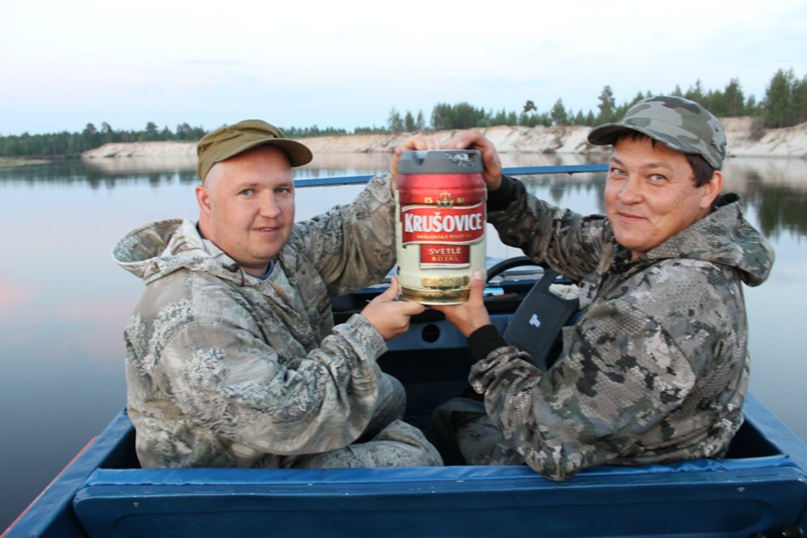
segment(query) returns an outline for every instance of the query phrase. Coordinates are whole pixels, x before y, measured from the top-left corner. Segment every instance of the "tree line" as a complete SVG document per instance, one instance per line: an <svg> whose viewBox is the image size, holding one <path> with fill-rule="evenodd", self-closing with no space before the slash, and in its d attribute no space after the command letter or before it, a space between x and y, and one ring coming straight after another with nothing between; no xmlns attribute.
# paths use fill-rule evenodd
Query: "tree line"
<svg viewBox="0 0 807 538"><path fill-rule="evenodd" d="M201 127L191 127L187 122L177 126L175 132L165 126L162 130L153 122L148 122L144 130L138 131L115 130L108 123L103 122L98 130L93 123L88 123L82 132L76 133L65 132L31 135L26 132L21 135L0 136L0 157L39 157L74 156L107 143L156 141L196 141L208 132Z"/></svg>
<svg viewBox="0 0 807 538"><path fill-rule="evenodd" d="M390 111L386 125L357 127L350 131L341 128L295 127L281 127L288 137L297 138L359 134L381 134L436 130L451 130L502 125L528 127L562 125L594 126L603 123L615 121L622 117L629 107L642 99L653 96L652 92L640 93L618 105L610 85L606 85L600 93L596 111L570 110L559 99L547 110L541 112L533 100L527 100L520 111L494 111L476 107L466 102L456 104L438 103L433 107L428 123L421 110L414 114L407 110L402 116L394 107ZM678 85L671 93L700 103L719 117L754 116L756 128L776 128L792 126L807 121L807 74L799 80L792 70L779 69L774 75L766 88L764 97L758 102L753 95L745 96L739 80L734 77L723 89L705 90L699 80L684 92ZM99 129L89 122L81 133L62 132L49 134L0 136L0 157L29 157L74 156L107 143L155 141L196 141L207 133L202 127L191 127L187 122L177 126L173 132L168 126L161 129L153 122L148 122L142 131L117 131L104 121Z"/></svg>
<svg viewBox="0 0 807 538"><path fill-rule="evenodd" d="M466 102L453 105L445 103L438 104L433 108L430 125L424 125L420 113L418 122L412 123L410 111L403 119L395 109L391 110L388 125L390 131L401 132L427 128L438 130L448 130L501 125L533 127L538 126L569 125L592 126L615 121L622 117L629 108L642 99L654 96L651 92L636 94L633 98L618 105L611 87L606 85L600 93L596 111L574 111L565 107L560 98L547 111L540 111L533 100L527 100L521 111L491 111L475 107ZM799 80L792 70L779 69L772 78L766 89L764 98L758 103L753 95L746 97L738 79L734 78L723 89L705 90L699 80L684 92L678 85L670 94L686 98L699 103L719 117L751 116L756 118L758 127L776 128L792 126L807 121L807 75Z"/></svg>

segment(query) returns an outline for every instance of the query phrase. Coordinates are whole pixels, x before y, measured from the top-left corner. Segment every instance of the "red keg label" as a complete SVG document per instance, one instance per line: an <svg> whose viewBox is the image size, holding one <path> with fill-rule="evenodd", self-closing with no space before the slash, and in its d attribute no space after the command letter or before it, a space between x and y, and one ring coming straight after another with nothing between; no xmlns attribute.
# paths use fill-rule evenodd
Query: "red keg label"
<svg viewBox="0 0 807 538"><path fill-rule="evenodd" d="M446 208L438 206L410 206L401 208L402 244L433 242L457 244L467 244L475 242L483 237L485 230L485 205L481 203L473 206Z"/></svg>
<svg viewBox="0 0 807 538"><path fill-rule="evenodd" d="M434 268L448 266L456 268L470 267L470 245L424 244L420 246L420 266L423 268Z"/></svg>
<svg viewBox="0 0 807 538"><path fill-rule="evenodd" d="M436 192L435 188L440 186L435 184L439 178L428 178L432 183L427 183L419 177L408 180L413 186L407 189L400 187L401 204L405 206L420 204L451 208L457 206L467 206L475 203L484 198L484 187L478 188L476 193L470 189L452 193L447 190L440 192ZM420 186L420 181L426 186Z"/></svg>

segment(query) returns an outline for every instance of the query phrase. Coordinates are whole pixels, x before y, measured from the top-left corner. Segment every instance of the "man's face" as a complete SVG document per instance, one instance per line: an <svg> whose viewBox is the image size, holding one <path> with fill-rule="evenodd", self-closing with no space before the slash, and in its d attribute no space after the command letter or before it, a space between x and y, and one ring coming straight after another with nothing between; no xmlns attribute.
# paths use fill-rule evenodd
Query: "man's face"
<svg viewBox="0 0 807 538"><path fill-rule="evenodd" d="M203 235L241 265L248 274L261 275L266 271L270 262L290 238L295 216L294 187L291 166L284 152L272 146L260 146L214 165L208 174L203 185L197 187L196 192L200 210L199 226Z"/></svg>
<svg viewBox="0 0 807 538"><path fill-rule="evenodd" d="M620 139L614 147L604 195L606 213L618 242L631 251L634 259L685 229L698 220L709 213L711 205L722 187L722 175L716 171L711 181L700 187L695 186L693 169L683 154L657 142L654 148L651 139L646 137L634 138L627 136Z"/></svg>

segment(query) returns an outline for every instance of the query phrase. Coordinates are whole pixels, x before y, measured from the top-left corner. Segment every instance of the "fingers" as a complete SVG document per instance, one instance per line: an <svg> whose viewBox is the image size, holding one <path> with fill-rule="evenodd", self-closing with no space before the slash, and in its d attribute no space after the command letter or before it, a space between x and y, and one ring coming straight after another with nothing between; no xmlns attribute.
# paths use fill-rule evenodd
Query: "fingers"
<svg viewBox="0 0 807 538"><path fill-rule="evenodd" d="M390 285L385 292L381 294L385 301L396 301L396 308L398 308L402 314L409 316L418 314L424 311L425 307L419 303L406 300L399 300L400 290L400 286L397 277L392 277L391 280Z"/></svg>
<svg viewBox="0 0 807 538"><path fill-rule="evenodd" d="M485 283L483 275L481 271L475 271L472 278L469 297L465 303L453 305L431 305L430 308L442 312L451 323L455 325L462 334L467 337L475 330L490 323L490 318L484 304L484 293Z"/></svg>
<svg viewBox="0 0 807 538"><path fill-rule="evenodd" d="M465 130L457 133L446 143L446 148L451 149L481 149L481 147L490 143L481 132L474 130Z"/></svg>
<svg viewBox="0 0 807 538"><path fill-rule="evenodd" d="M405 301L400 301L401 305L402 313L410 317L421 313L425 311L426 307L423 305L414 301L404 300Z"/></svg>
<svg viewBox="0 0 807 538"><path fill-rule="evenodd" d="M468 299L463 305L472 305L484 304L484 295L485 283L482 272L478 270L473 272ZM439 304L430 304L429 308L446 314L447 312L457 310L457 307L462 305L450 304L443 305Z"/></svg>
<svg viewBox="0 0 807 538"><path fill-rule="evenodd" d="M422 133L417 133L408 138L396 149L396 153L400 150L401 152L405 150L436 150L441 148L441 145L438 139L432 135L426 135Z"/></svg>
<svg viewBox="0 0 807 538"><path fill-rule="evenodd" d="M397 278L392 277L389 287L365 306L361 313L376 329L382 337L386 340L404 333L408 329L411 317L424 311L425 307L419 303L398 299L400 288Z"/></svg>
<svg viewBox="0 0 807 538"><path fill-rule="evenodd" d="M390 285L380 296L386 301L392 301L398 298L399 290L399 286L397 277L392 277L390 281Z"/></svg>
<svg viewBox="0 0 807 538"><path fill-rule="evenodd" d="M419 151L423 150L427 151L440 149L441 145L437 138L431 135L426 135L422 133L417 133L404 140L400 145L396 147L390 165L390 173L393 179L397 181L398 171L398 167L402 153L405 151Z"/></svg>
<svg viewBox="0 0 807 538"><path fill-rule="evenodd" d="M482 272L476 269L473 273L470 288L469 302L470 301L477 303L484 303L484 291L486 284L484 280Z"/></svg>
<svg viewBox="0 0 807 538"><path fill-rule="evenodd" d="M475 149L481 152L484 165L484 179L489 190L495 190L499 188L501 184L502 167L500 158L492 142L484 136L481 132L474 130L466 130L455 134L449 141L445 147L455 149Z"/></svg>
<svg viewBox="0 0 807 538"><path fill-rule="evenodd" d="M397 188L398 168L401 156L402 151L400 147L396 147L392 157L389 169L389 172L392 179L391 186L392 190L393 189Z"/></svg>

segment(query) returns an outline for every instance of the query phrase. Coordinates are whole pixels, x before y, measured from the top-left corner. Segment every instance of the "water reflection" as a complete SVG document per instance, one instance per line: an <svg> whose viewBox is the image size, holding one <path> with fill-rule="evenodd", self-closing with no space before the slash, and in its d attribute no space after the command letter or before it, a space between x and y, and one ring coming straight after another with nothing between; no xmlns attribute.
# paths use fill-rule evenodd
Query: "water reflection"
<svg viewBox="0 0 807 538"><path fill-rule="evenodd" d="M804 208L807 197L807 159L791 159L729 158L724 166L725 190L737 192L745 198L748 210L759 216L760 230L772 239L783 233L793 233L799 236L807 235L807 213ZM0 168L0 184L7 183L32 185L41 182L51 182L57 184L85 184L94 189L113 189L120 184L146 182L155 188L167 184L194 185L198 181L195 170L195 158L184 156L173 157L96 159L84 162L77 160L45 165L34 165L22 168ZM295 177L301 179L337 175L369 174L386 170L391 158L389 154L334 153L317 155L309 165L295 170ZM558 204L576 190L578 194L590 193L601 201L605 177L601 174L576 174L569 176L535 176L526 180L534 189L548 187L551 202ZM602 156L524 154L502 154L504 167L574 164L602 162ZM594 210L601 213L604 209L600 202Z"/></svg>
<svg viewBox="0 0 807 538"><path fill-rule="evenodd" d="M32 185L38 183L48 183L56 185L86 185L93 189L112 189L123 183L146 182L155 187L165 183L178 182L184 184L191 184L197 182L195 168L180 167L174 168L154 168L147 166L144 161L137 164L129 163L125 166L113 166L108 168L103 166L89 166L78 160L66 160L58 163L17 167L0 168L0 184L21 184Z"/></svg>
<svg viewBox="0 0 807 538"><path fill-rule="evenodd" d="M784 232L793 233L800 237L807 234L807 212L805 212L805 201L807 201L807 160L801 159L729 159L726 171L727 187L743 195L749 207L754 209L758 216L760 230L770 238L777 238Z"/></svg>

